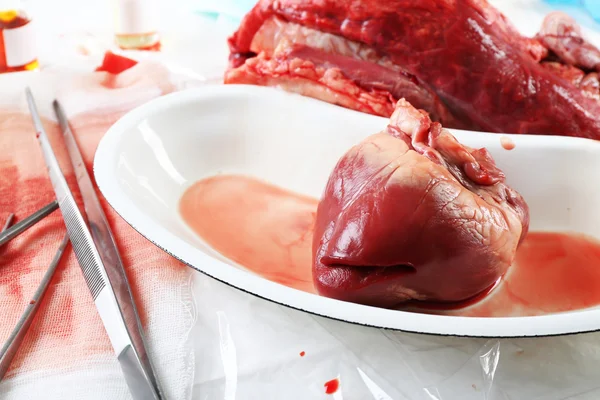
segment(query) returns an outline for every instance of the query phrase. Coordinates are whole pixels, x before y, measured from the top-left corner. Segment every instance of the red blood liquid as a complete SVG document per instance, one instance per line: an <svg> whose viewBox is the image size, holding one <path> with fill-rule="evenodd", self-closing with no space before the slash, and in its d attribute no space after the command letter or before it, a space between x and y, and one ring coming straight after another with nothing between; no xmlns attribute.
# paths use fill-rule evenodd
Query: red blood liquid
<svg viewBox="0 0 600 400"><path fill-rule="evenodd" d="M180 202L181 215L190 227L204 240L228 259L265 278L299 290L316 293L312 282L312 232L318 200L285 190L253 178L241 176L223 175L199 181L187 190ZM600 304L600 242L596 239L573 233L543 232L530 232L517 253L516 261L505 276L492 288L468 301L454 304L409 303L402 309L431 313L485 317L538 315L582 309Z"/></svg>
<svg viewBox="0 0 600 400"><path fill-rule="evenodd" d="M324 384L326 394L332 394L336 392L339 388L339 379L335 378L335 379L329 381Z"/></svg>
<svg viewBox="0 0 600 400"><path fill-rule="evenodd" d="M305 352L303 351L299 353L301 357L304 357L305 356Z"/></svg>
<svg viewBox="0 0 600 400"><path fill-rule="evenodd" d="M575 233L530 232L517 253L516 261L492 295L472 307L463 310L462 314L473 316L509 316L538 315L575 310L600 305L600 245L599 240Z"/></svg>
<svg viewBox="0 0 600 400"><path fill-rule="evenodd" d="M516 146L512 139L506 136L501 136L500 140L501 144L502 147L507 150L513 150Z"/></svg>
<svg viewBox="0 0 600 400"><path fill-rule="evenodd" d="M180 202L180 211L183 218L195 232L216 250L231 260L268 279L297 289L313 293L315 292L312 280L311 256L312 232L318 203L316 199L299 195L254 179L238 176L215 176L201 181L190 187Z"/></svg>

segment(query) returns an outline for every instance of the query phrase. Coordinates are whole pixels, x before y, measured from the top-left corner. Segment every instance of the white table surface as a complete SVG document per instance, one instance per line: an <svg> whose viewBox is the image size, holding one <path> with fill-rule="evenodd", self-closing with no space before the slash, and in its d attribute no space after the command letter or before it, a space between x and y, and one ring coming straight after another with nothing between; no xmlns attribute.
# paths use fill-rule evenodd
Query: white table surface
<svg viewBox="0 0 600 400"><path fill-rule="evenodd" d="M359 327L314 316L271 303L234 289L196 272L193 279L197 319L187 341L195 350L194 386L188 398L207 400L212 399L439 399L483 400L510 399L600 399L600 333L551 338L495 340L426 336ZM38 12L40 25L44 30L42 64L87 68L101 57L104 47L111 39L111 13L109 2L76 0L29 0ZM189 11L194 3L189 1L161 1L160 5L170 17L163 20L165 50L160 54L150 54L191 70L209 80L220 80L227 58L226 36L235 26L224 21L212 22L192 15ZM503 10L529 34L536 32L543 14L550 9L533 0L494 0L494 4ZM324 382L336 377L340 377L341 389L332 396L324 393ZM80 57L73 49L85 38L85 44L94 57ZM306 351L305 357L298 356L301 351Z"/></svg>

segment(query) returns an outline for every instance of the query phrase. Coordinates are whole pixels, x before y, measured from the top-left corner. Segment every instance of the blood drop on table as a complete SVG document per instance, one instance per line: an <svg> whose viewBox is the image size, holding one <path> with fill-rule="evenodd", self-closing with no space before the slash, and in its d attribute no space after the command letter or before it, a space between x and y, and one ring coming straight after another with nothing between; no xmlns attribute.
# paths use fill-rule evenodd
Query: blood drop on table
<svg viewBox="0 0 600 400"><path fill-rule="evenodd" d="M339 380L340 379L336 378L329 381L324 384L326 394L332 394L336 392L339 388Z"/></svg>

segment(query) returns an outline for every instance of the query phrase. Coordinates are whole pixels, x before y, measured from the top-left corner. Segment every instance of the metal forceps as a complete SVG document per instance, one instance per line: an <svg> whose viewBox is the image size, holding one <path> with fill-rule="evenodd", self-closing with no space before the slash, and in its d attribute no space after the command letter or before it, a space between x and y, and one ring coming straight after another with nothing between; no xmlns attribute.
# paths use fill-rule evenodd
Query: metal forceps
<svg viewBox="0 0 600 400"><path fill-rule="evenodd" d="M48 269L44 275L41 282L33 296L9 337L0 350L0 381L2 380L19 348L22 343L35 316L42 300L49 286L51 280L69 242L69 238L66 233ZM15 233L10 237L12 239L42 219L41 214L46 215L55 210L48 212L49 208L46 206L21 222L13 226L19 228L11 232ZM12 213L8 218L0 235L9 231L14 216ZM7 242L10 239L6 239L2 244Z"/></svg>

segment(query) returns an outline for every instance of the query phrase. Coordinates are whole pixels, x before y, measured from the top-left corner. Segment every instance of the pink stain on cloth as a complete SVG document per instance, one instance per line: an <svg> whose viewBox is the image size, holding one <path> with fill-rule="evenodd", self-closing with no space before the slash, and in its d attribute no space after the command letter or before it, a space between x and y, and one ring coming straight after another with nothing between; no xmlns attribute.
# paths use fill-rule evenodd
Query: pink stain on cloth
<svg viewBox="0 0 600 400"><path fill-rule="evenodd" d="M41 390L55 391L65 398L129 398L120 369L73 252L69 246L25 341L0 387L0 397L4 399L24 398ZM137 303L149 342L150 352L162 385L169 398L186 398L192 389L193 352L186 347L186 338L194 319L190 284L191 270L159 249L135 231L113 211L98 191L103 206L115 235ZM142 62L118 74L100 71L74 74L64 71L58 91L45 94L43 89L32 88L39 106L50 102L55 94L64 106L91 175L95 150L105 131L127 111L154 98L200 82L194 78L174 74L161 64ZM21 99L18 105L0 108L0 225L4 223L10 212L15 212L18 221L53 200L54 195L23 97L16 97L23 87L0 91L0 104L2 95ZM65 230L60 210L56 212L0 249L0 345L4 343L33 294L58 247ZM76 197L80 201L73 172L57 125L49 113L44 123L64 173ZM94 394L94 387L103 388Z"/></svg>

